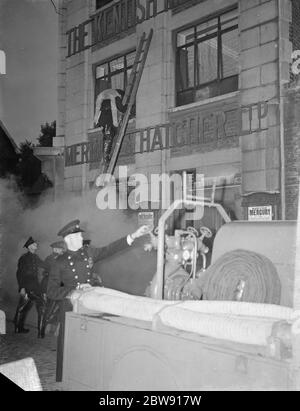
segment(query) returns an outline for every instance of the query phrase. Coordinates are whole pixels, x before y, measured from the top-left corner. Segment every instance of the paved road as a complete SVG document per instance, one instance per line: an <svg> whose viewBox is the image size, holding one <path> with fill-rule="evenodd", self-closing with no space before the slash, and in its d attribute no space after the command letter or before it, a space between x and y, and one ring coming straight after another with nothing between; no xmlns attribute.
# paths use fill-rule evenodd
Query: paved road
<svg viewBox="0 0 300 411"><path fill-rule="evenodd" d="M28 334L15 334L13 328L12 322L7 321L7 331L6 335L0 335L0 364L4 364L9 362L23 359L29 357L34 359L38 372L42 386L44 391L63 391L65 390L62 383L56 383L55 380L56 356L56 338L53 334L49 334L43 339L38 339L36 328L27 327L31 330Z"/></svg>

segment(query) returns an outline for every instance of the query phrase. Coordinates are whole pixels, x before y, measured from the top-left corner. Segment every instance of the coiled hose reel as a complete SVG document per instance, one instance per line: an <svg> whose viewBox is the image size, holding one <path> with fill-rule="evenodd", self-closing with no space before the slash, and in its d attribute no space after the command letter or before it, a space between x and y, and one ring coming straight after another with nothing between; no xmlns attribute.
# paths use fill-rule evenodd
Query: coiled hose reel
<svg viewBox="0 0 300 411"><path fill-rule="evenodd" d="M210 300L243 301L257 303L280 304L281 294L281 284L275 265L266 257L257 253L244 250L234 250L223 255L212 265L208 268L205 274L205 278L201 286L203 290L203 299Z"/></svg>

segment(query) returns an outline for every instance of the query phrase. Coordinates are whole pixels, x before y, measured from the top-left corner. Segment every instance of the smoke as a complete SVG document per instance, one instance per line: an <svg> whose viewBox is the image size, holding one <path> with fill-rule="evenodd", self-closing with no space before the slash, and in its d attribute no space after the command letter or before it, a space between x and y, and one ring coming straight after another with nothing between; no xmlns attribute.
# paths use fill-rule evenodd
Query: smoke
<svg viewBox="0 0 300 411"><path fill-rule="evenodd" d="M57 201L53 201L53 195L51 191L40 199L39 204L32 209L24 209L20 195L13 187L11 182L0 180L1 211L0 222L2 236L0 282L0 295L7 301L16 302L18 292L17 288L16 273L18 259L26 251L22 246L31 235L39 245L38 255L43 259L51 253L50 244L59 239L56 234L67 223L75 219L80 219L82 228L86 231L83 234L84 238L89 239L94 247L105 245L112 241L131 233L137 229L138 221L136 213L130 214L117 210L110 210L100 211L96 206L97 191L92 191L77 195L73 193L67 193ZM155 266L152 262L153 257L151 257L151 268L147 262L150 256L142 251L143 240L139 248L135 247L108 261L104 261L98 268L106 286L137 294L142 294L153 275Z"/></svg>

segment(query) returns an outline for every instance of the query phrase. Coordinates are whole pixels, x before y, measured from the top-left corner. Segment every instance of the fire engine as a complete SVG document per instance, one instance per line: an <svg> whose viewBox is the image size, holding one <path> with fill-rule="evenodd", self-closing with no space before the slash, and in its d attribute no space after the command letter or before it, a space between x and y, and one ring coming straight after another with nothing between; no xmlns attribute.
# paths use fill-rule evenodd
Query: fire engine
<svg viewBox="0 0 300 411"><path fill-rule="evenodd" d="M73 293L73 312L67 313L64 358L64 382L69 389L106 391L116 390L291 390L299 388L299 366L297 346L300 332L300 313L293 308L296 292L295 284L297 280L295 265L297 225L295 221L274 221L264 222L232 221L221 205L204 199L204 206L213 207L220 213L225 223L216 234L213 245L211 264L207 266L206 256L209 250L204 241L212 235L209 228L177 230L171 235L166 234L167 220L182 203L196 205L199 200L185 198L176 202L160 217L157 229L153 231L146 249L157 249L157 269L146 291L146 296L138 296L102 287Z"/></svg>

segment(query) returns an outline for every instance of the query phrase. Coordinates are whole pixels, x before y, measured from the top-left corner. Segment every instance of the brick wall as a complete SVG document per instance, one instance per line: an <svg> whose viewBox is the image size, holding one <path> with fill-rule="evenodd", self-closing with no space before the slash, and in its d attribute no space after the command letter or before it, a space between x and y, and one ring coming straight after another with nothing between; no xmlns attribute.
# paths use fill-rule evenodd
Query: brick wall
<svg viewBox="0 0 300 411"><path fill-rule="evenodd" d="M292 48L289 31L292 13L291 0L280 0L280 11L278 7L278 2L274 0L240 0L240 7L241 69L240 78L241 104L249 104L262 99L268 101L267 131L251 136L243 136L241 145L242 149L243 179L243 193L268 191L273 192L281 192L280 165L280 113L279 109L280 97L280 84L288 84L290 76L289 70ZM296 211L290 207L295 201L295 160L292 148L295 143L295 132L294 125L295 121L290 124L286 119L289 129L286 133L290 135L287 145L286 161L288 174L286 178L288 198L287 218L292 218Z"/></svg>
<svg viewBox="0 0 300 411"><path fill-rule="evenodd" d="M268 1L256 0L240 0L240 18L239 22L240 34L240 59L241 63L240 82L240 89L241 105L253 104L263 100L268 102L269 106L267 131L243 136L241 140L243 177L243 193L280 190L279 171L279 116L276 110L278 106L278 29L278 15L277 2L273 0Z"/></svg>
<svg viewBox="0 0 300 411"><path fill-rule="evenodd" d="M285 178L286 200L286 219L297 219L299 184L300 160L300 90L299 86L293 86L286 91L285 102L285 157L286 173Z"/></svg>
<svg viewBox="0 0 300 411"><path fill-rule="evenodd" d="M286 90L285 97L285 110L284 114L285 132L285 166L286 171L285 180L286 208L286 219L297 219L298 215L299 182L300 162L300 145L299 141L300 133L300 99L299 76L293 75L291 72L291 80L292 82ZM299 0L291 0L292 6L292 20L290 26L290 40L294 51L300 49L300 4Z"/></svg>

